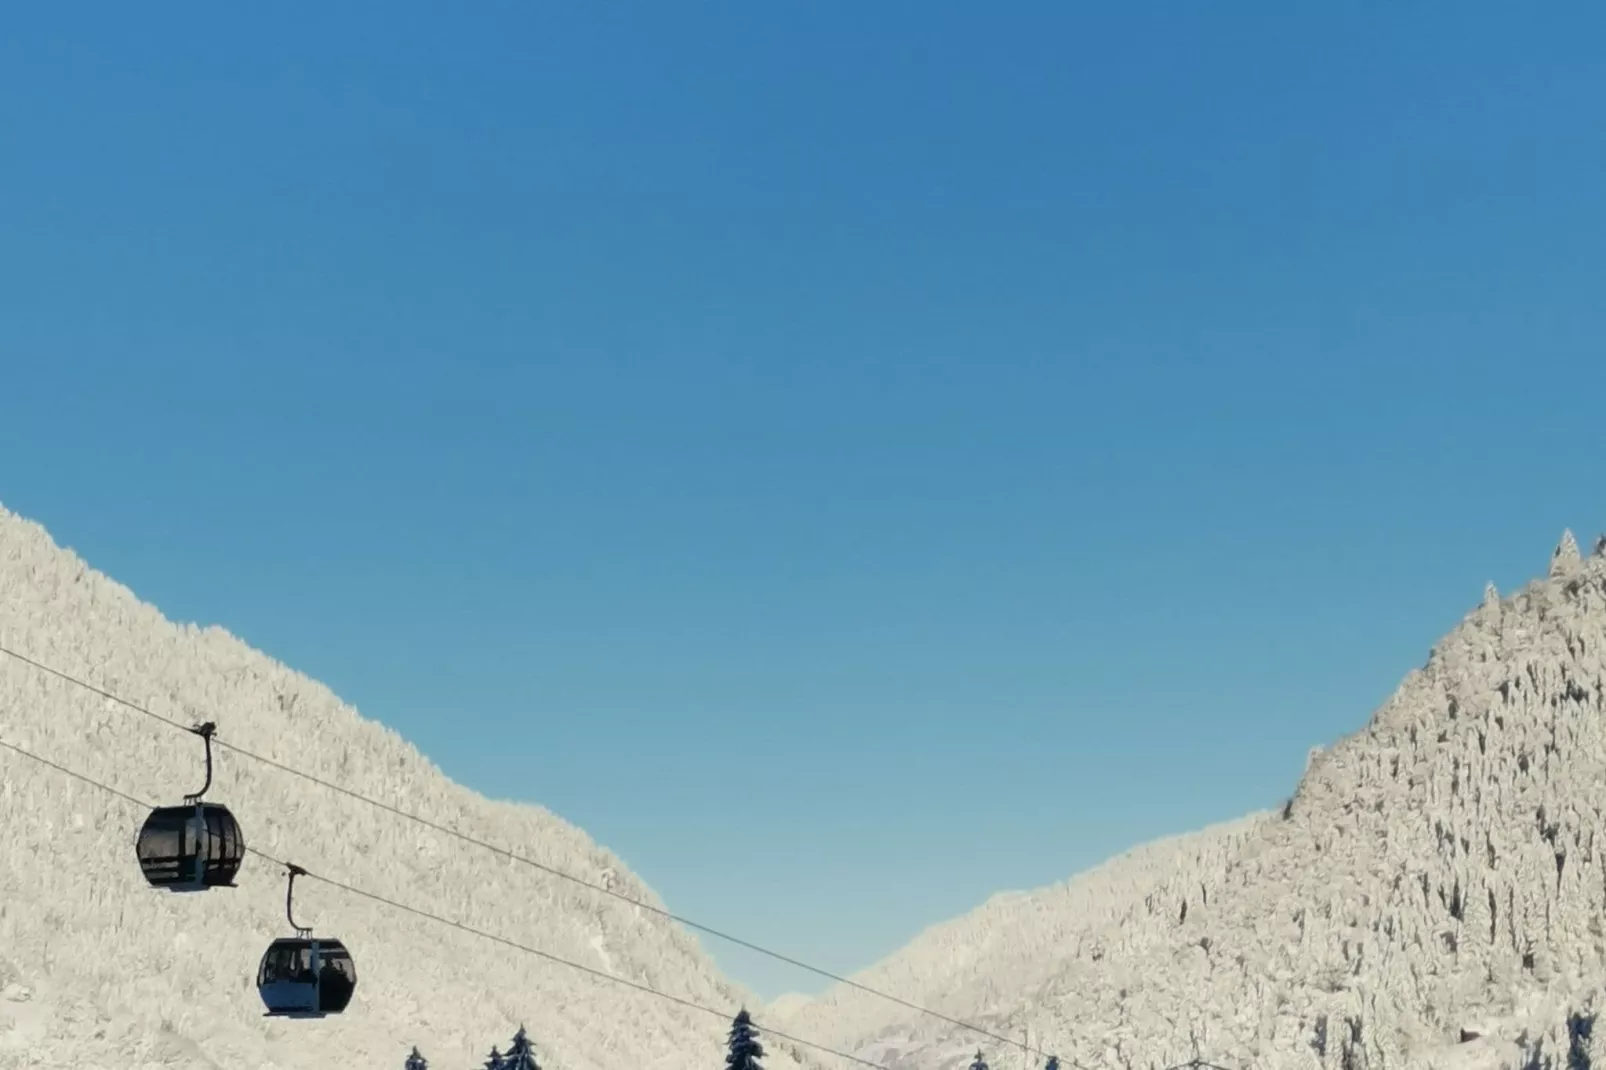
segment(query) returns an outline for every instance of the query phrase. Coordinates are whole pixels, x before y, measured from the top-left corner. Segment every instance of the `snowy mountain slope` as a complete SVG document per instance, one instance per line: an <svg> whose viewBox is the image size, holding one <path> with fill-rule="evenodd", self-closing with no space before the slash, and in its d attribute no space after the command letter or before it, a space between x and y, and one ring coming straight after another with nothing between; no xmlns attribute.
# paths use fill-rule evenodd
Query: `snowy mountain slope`
<svg viewBox="0 0 1606 1070"><path fill-rule="evenodd" d="M906 947L851 979L882 992L892 993L926 1008L964 1020L1009 994L1048 982L1064 959L1076 956L1102 924L1118 918L1131 901L1147 894L1182 858L1205 856L1242 841L1269 815L1257 814L1181 836L1169 837L1138 846L1067 881L1028 893L1000 893L967 915L928 928ZM790 994L766 1006L767 1017L792 1029L848 1046L887 1027L889 1011L900 1020L910 1014L884 999L837 984L815 999ZM972 1034L966 1054L992 1043Z"/></svg>
<svg viewBox="0 0 1606 1070"><path fill-rule="evenodd" d="M1057 888L995 902L927 934L856 980L921 995L938 1009L1012 1037L1030 1027L1033 1046L1057 1052L1068 1067L1169 1067L1195 1056L1244 1068L1535 1067L1589 1055L1594 1000L1606 978L1606 721L1606 556L1581 558L1570 533L1555 550L1547 577L1502 600L1492 589L1357 733L1315 756L1287 808L1142 848ZM841 985L816 1000L787 999L770 1009L777 1027L809 1032L897 1067L959 1068L980 1045L998 1070L1020 1066L1018 1053Z"/></svg>
<svg viewBox="0 0 1606 1070"><path fill-rule="evenodd" d="M701 1014L306 879L296 882L297 921L344 940L355 955L359 985L346 1014L322 1021L266 1020L253 983L268 941L286 932L283 872L248 855L235 888L185 896L150 890L138 870L132 844L145 812L6 750L0 752L0 1067L101 1065L154 1070L399 1068L414 1043L439 1068L477 1066L525 1023L548 1070L703 1067L721 1058L729 1020ZM42 528L0 508L0 643L186 724L215 719L219 738L480 838L651 903L659 900L616 858L543 809L487 800L451 781L396 734L360 716L320 685L259 654L220 629L176 625L53 542ZM250 846L346 883L731 1013L748 997L721 978L692 937L657 915L496 856L220 748L211 799L231 806ZM0 657L0 737L138 798L176 804L205 777L201 741L7 657ZM772 1042L771 1070L811 1066Z"/></svg>

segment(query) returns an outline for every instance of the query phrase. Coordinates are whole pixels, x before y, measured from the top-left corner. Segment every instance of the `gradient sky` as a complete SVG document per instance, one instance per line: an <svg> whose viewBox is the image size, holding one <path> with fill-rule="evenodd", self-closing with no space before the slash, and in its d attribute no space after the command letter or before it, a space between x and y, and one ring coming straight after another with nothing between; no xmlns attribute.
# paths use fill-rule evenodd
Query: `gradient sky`
<svg viewBox="0 0 1606 1070"><path fill-rule="evenodd" d="M1604 12L1597 6L796 4L390 4L17 6L0 29L0 496L171 617L217 623L330 686L479 791L545 804L617 851L680 911L837 971L859 969L992 893L1059 880L1132 844L1281 803L1311 748L1354 730L1482 593L1539 575L1564 526L1587 544L1600 527L1606 217ZM819 987L813 976L708 942L728 972L766 994Z"/></svg>

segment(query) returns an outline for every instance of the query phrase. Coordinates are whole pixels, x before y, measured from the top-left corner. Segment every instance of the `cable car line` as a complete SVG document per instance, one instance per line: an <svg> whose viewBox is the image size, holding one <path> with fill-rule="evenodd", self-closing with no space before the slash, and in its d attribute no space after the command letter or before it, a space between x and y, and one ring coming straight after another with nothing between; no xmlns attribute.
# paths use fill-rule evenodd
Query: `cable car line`
<svg viewBox="0 0 1606 1070"><path fill-rule="evenodd" d="M216 744L233 752L495 854L622 901L633 906L779 961L1006 1045L1045 1057L1052 1054L1025 1047L1022 1042L920 1005L751 942L602 885L468 835L415 814L219 739ZM123 697L0 644L0 653L174 728L191 733L195 730Z"/></svg>
<svg viewBox="0 0 1606 1070"><path fill-rule="evenodd" d="M345 883L279 859L260 850L240 843L240 852L255 855L286 870L289 876L286 895L286 918L301 940L310 937L311 930L297 926L292 911L294 878L299 875L324 883L347 893L417 916L590 975L600 980L624 986L726 1021L731 1017L728 1013L598 969L516 941ZM140 808L150 810L150 803L0 738L0 746ZM766 1027L755 1020L754 1025L769 1036L831 1055L874 1070L891 1070L886 1066L842 1050ZM1012 1038L986 1033L1003 1043L1028 1055L1056 1058L1055 1054ZM1202 1061L1196 1056L1190 1062L1178 1065L1170 1070L1228 1070L1228 1068ZM259 990L273 950L285 941L276 940L265 955L259 971ZM210 739L208 724L187 729ZM977 1032L987 1032L932 1012L926 1012ZM1075 1070L1087 1070L1082 1065L1070 1060L1060 1060L1061 1064ZM349 988L333 1014L344 1008L351 995ZM289 1014L290 1017L322 1017L321 1012L307 1014ZM114 695L98 692L115 701L128 703ZM336 941L328 941L342 953L346 950ZM351 958L347 952L344 961L349 967ZM13 653L1 646L0 653ZM208 787L211 780L209 755ZM167 721L159 715L150 714L160 720ZM187 798L199 799L198 794ZM271 1009L268 1016L275 1016Z"/></svg>
<svg viewBox="0 0 1606 1070"><path fill-rule="evenodd" d="M287 863L258 849L246 846L243 850L287 870L291 875L291 888L296 874L318 881L350 894L447 926L591 975L596 978L640 991L728 1022L732 1014L562 957L493 933L486 932L434 913ZM0 746L144 809L151 809L151 804L0 738ZM755 1026L768 1036L822 1052L874 1070L890 1070L884 1065L832 1047L765 1027L755 1021ZM298 1013L283 1016L299 1017L320 1016ZM290 893L287 889L287 916L290 912ZM262 970L267 970L269 963L265 954ZM1024 1047L1020 1041L1012 1041L1014 1047ZM1028 1054L1047 1054L1029 1049Z"/></svg>

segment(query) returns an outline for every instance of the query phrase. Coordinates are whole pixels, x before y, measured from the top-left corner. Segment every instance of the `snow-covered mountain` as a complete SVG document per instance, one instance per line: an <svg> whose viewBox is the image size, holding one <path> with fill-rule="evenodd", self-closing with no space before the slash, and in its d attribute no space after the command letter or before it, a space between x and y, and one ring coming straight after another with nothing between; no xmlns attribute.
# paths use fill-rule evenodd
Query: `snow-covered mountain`
<svg viewBox="0 0 1606 1070"><path fill-rule="evenodd" d="M1315 755L1287 805L1140 847L1054 888L998 896L966 916L935 927L855 980L1059 1054L1065 1069L1173 1067L1196 1054L1230 1068L1587 1067L1596 997L1606 977L1606 724L1606 554L1582 557L1569 534L1554 553L1548 575L1506 599L1491 590L1358 733ZM253 980L261 949L284 930L282 873L248 857L237 889L183 897L148 890L132 857L142 810L0 749L0 1068L110 1064L124 1070L398 1068L416 1043L437 1070L481 1065L487 1048L526 1024L548 1070L709 1067L722 1057L726 1022L309 880L297 886L299 919L348 942L358 959L358 991L346 1015L320 1022L263 1019ZM581 832L540 808L490 801L451 782L398 736L219 629L177 625L55 544L41 527L0 509L0 642L184 723L215 719L227 741L651 903L654 893ZM474 848L221 749L212 797L233 807L252 846L345 882L718 1009L757 1002L720 977L693 938L660 916ZM142 799L171 802L199 784L200 741L7 657L0 657L0 737ZM761 1010L758 1021L906 1070L959 1068L979 1046L998 1070L1029 1065L1008 1047L841 985L817 998L787 997ZM837 1067L768 1037L767 1070Z"/></svg>
<svg viewBox="0 0 1606 1070"><path fill-rule="evenodd" d="M1588 1067L1595 1002L1606 976L1606 567L1600 547L1586 560L1568 533L1553 554L1547 576L1505 599L1492 589L1357 733L1314 756L1292 800L1265 813L1138 848L1060 886L996 898L962 918L936 927L854 979L1012 1038L1030 1030L1031 1046L1058 1053L1064 1067L1159 1068L1200 1058L1231 1068L1378 1068ZM777 1027L817 1037L901 1070L961 1068L979 1046L997 1070L1022 1067L1021 1053L840 984L816 999L785 998L764 1012Z"/></svg>
<svg viewBox="0 0 1606 1070"><path fill-rule="evenodd" d="M502 1048L522 1022L547 1070L688 1070L721 1064L729 1023L306 879L296 882L297 921L344 940L357 960L358 988L345 1014L321 1021L266 1019L253 983L268 941L287 933L284 874L248 855L235 888L179 896L146 887L132 845L146 812L0 748L0 1068L116 1067L120 1070L400 1070L413 1044L440 1070L481 1066L492 1043ZM340 702L328 689L269 659L220 629L177 625L55 543L41 527L0 508L0 643L185 724L216 720L220 739L650 903L659 901L622 863L571 825L537 807L490 801L452 782L397 735ZM497 856L219 748L212 799L235 812L250 846L352 885L717 1009L755 1001L721 978L692 936L658 915ZM0 738L141 799L175 804L205 776L202 741L8 657L0 656ZM822 1066L770 1039L769 1070Z"/></svg>

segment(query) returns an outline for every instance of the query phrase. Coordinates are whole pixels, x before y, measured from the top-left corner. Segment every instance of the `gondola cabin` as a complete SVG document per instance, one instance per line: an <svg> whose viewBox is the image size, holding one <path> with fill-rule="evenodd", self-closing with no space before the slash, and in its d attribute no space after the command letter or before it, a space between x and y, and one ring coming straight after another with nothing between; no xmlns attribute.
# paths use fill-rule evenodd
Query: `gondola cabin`
<svg viewBox="0 0 1606 1070"><path fill-rule="evenodd" d="M339 940L307 937L277 938L265 952L259 968L258 989L270 1017L317 1018L342 1012L351 1000L356 982L355 966L351 955Z"/></svg>
<svg viewBox="0 0 1606 1070"><path fill-rule="evenodd" d="M245 852L243 837L238 823L228 808L220 804L196 802L184 805L157 808L147 817L136 842L138 862L150 886L176 892L193 892L215 887L233 887Z"/></svg>

